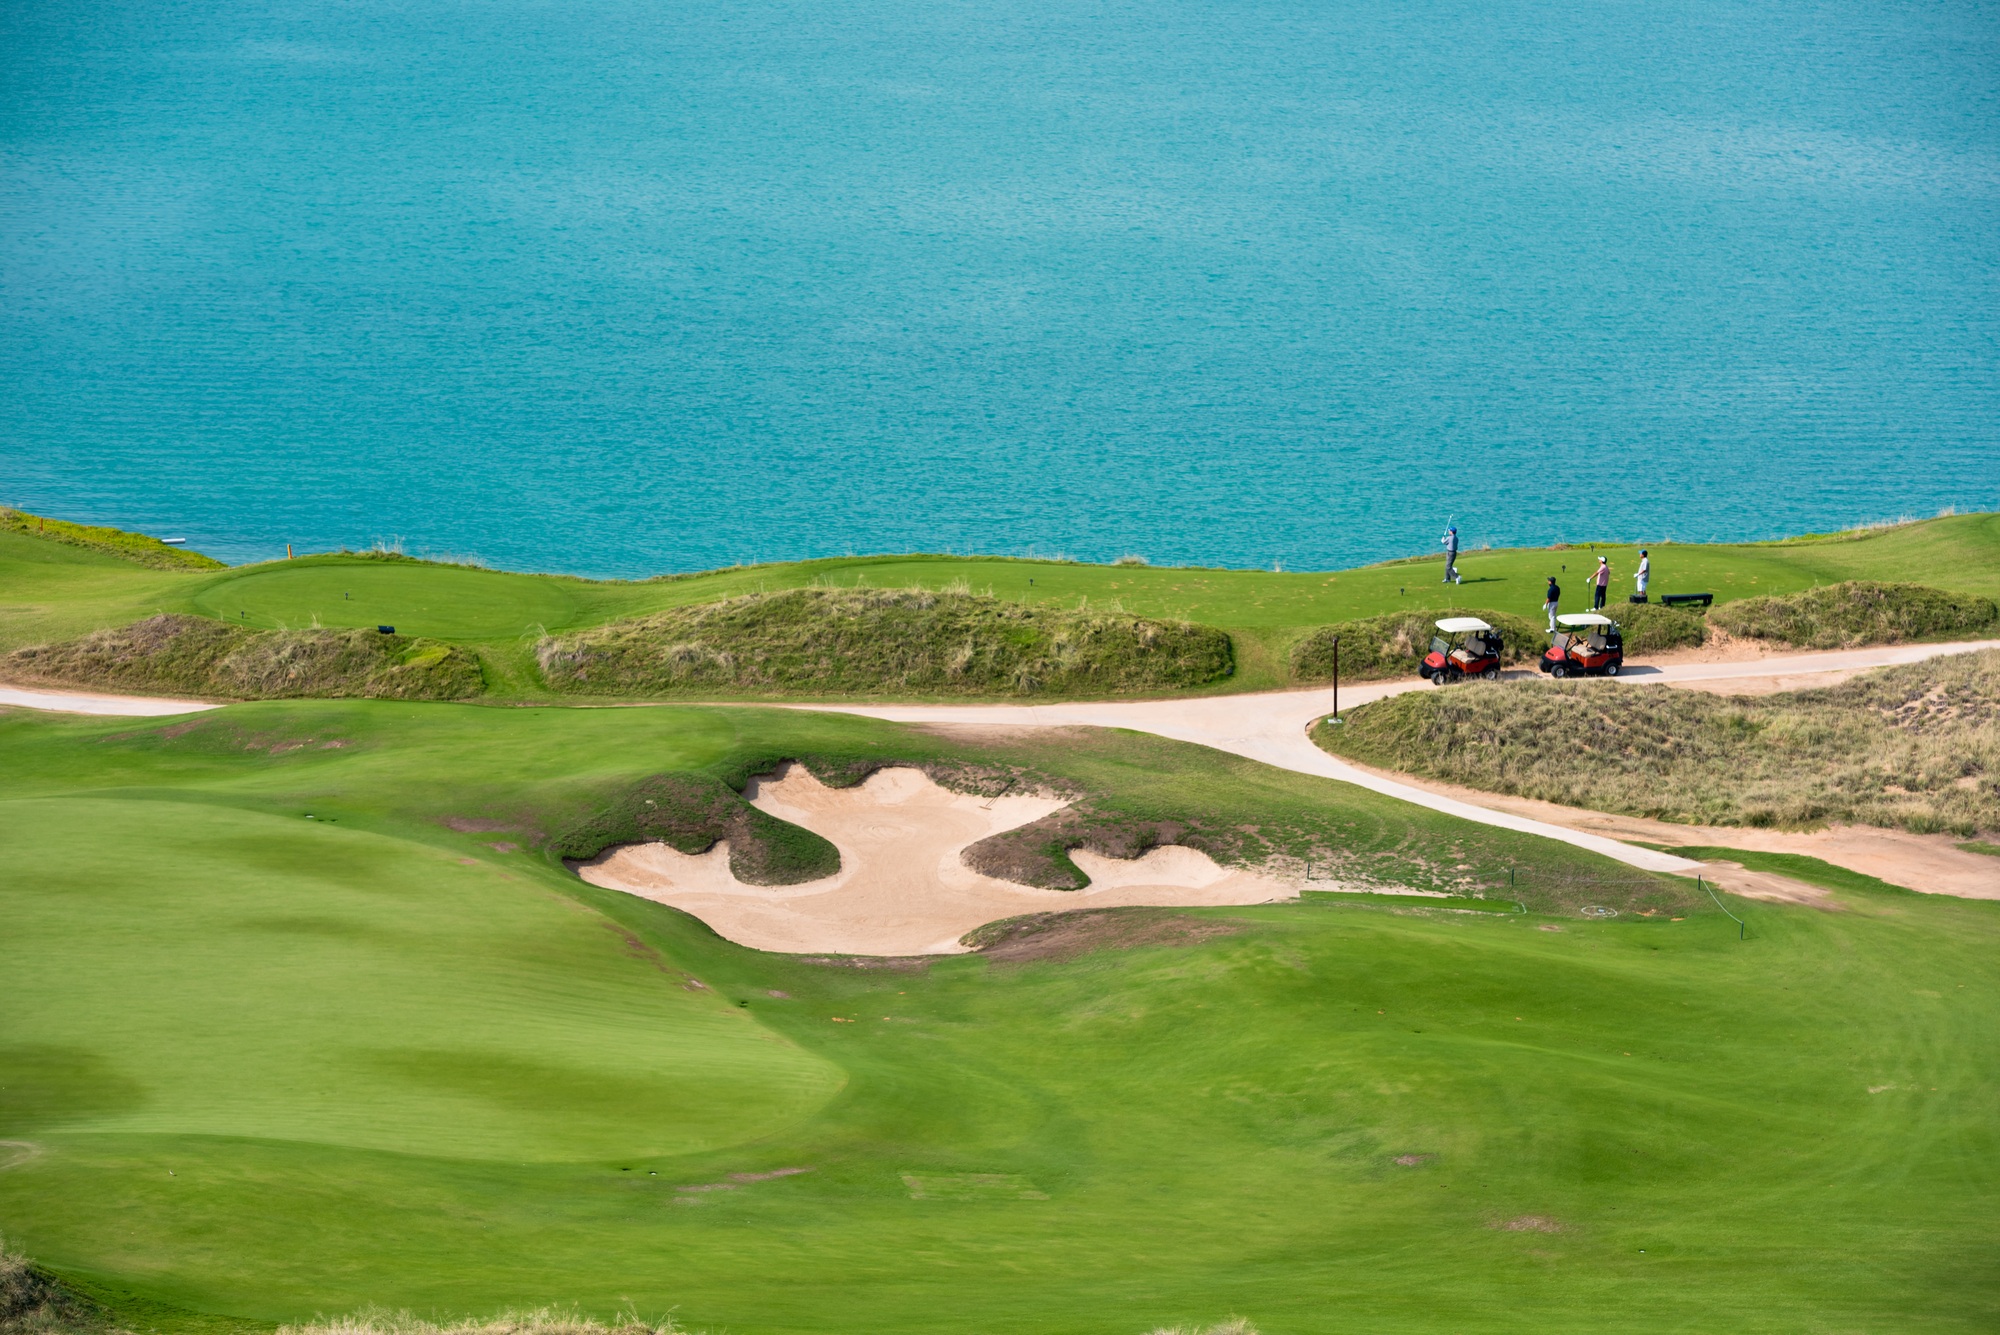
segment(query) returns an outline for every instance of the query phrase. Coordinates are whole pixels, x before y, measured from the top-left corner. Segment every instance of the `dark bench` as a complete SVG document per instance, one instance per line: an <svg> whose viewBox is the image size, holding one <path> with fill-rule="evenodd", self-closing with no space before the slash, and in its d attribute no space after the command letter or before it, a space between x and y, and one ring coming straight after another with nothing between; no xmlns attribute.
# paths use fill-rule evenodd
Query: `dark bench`
<svg viewBox="0 0 2000 1335"><path fill-rule="evenodd" d="M1714 598L1713 593L1691 593L1687 594L1663 594L1659 601L1664 605L1670 607L1699 606L1705 608L1712 606Z"/></svg>

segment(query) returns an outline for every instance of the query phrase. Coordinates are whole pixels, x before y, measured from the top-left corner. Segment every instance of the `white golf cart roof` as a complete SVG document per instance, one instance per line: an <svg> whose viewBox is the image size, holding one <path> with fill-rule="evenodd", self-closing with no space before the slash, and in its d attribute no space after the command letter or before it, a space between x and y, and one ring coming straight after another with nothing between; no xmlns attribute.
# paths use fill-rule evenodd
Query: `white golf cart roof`
<svg viewBox="0 0 2000 1335"><path fill-rule="evenodd" d="M1468 633L1478 631L1490 631L1494 628L1483 620L1473 617L1454 617L1438 620L1435 624L1438 629L1448 634Z"/></svg>
<svg viewBox="0 0 2000 1335"><path fill-rule="evenodd" d="M1596 612L1564 614L1557 617L1559 623L1566 626L1612 626L1616 624L1611 618Z"/></svg>

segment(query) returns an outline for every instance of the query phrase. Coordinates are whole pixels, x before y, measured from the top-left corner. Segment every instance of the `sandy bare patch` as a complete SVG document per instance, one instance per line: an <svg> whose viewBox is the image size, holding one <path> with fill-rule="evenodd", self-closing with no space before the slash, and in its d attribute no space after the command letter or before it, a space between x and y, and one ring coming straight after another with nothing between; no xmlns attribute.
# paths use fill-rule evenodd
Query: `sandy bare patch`
<svg viewBox="0 0 2000 1335"><path fill-rule="evenodd" d="M1793 655L1801 652L1797 647L1758 639L1733 637L1719 626L1707 625L1707 638L1701 646L1651 652L1645 655L1645 664L1662 667L1689 664L1752 662L1766 658ZM1615 610L1607 608L1607 612L1616 617Z"/></svg>
<svg viewBox="0 0 2000 1335"><path fill-rule="evenodd" d="M1835 686L1866 671L1876 670L1869 668L1846 668L1778 675L1685 680L1669 684L1679 689L1694 690L1722 696L1762 696Z"/></svg>
<svg viewBox="0 0 2000 1335"><path fill-rule="evenodd" d="M126 696L95 692L41 689L0 684L0 706L15 706L50 711L112 716L139 717L169 716L221 708L217 703L191 699Z"/></svg>
<svg viewBox="0 0 2000 1335"><path fill-rule="evenodd" d="M1833 895L1824 888L1777 874L1750 870L1733 861L1719 860L1704 863L1703 879L1725 891L1746 898L1826 909L1837 909L1841 907Z"/></svg>
<svg viewBox="0 0 2000 1335"><path fill-rule="evenodd" d="M699 855L685 855L663 844L626 845L578 867L586 881L675 906L700 918L721 935L752 948L793 953L905 956L966 952L960 938L986 923L1028 915L1103 907L1237 905L1296 898L1296 888L1271 875L1223 868L1191 848L1160 848L1128 863L1079 852L1076 859L1093 883L1081 891L1044 891L982 875L966 867L959 856L970 844L1045 816L1067 804L1064 799L1030 795L984 797L950 792L913 767L884 768L852 788L827 788L801 766L790 765L746 789L747 800L770 814L812 830L834 843L841 856L841 872L822 880L781 887L747 885L734 878L723 844Z"/></svg>
<svg viewBox="0 0 2000 1335"><path fill-rule="evenodd" d="M1494 1223L1491 1227L1505 1231L1551 1233L1559 1233L1564 1231L1564 1226L1558 1221L1548 1216L1534 1215L1525 1215L1513 1219Z"/></svg>

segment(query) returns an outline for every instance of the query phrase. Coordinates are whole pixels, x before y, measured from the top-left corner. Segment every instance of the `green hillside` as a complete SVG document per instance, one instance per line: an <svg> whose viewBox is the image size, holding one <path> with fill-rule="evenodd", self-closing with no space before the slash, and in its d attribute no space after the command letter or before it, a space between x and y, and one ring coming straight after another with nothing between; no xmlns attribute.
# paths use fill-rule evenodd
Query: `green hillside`
<svg viewBox="0 0 2000 1335"><path fill-rule="evenodd" d="M1910 896L1843 874L1840 913L1731 903L1750 939L1679 881L1685 909L1636 916L1663 883L1587 854L1186 746L1111 732L971 743L866 720L753 709L503 709L308 700L143 723L0 712L0 960L8 1013L0 1054L0 1232L138 1329L194 1332L386 1305L436 1315L555 1304L749 1335L1066 1332L1125 1335L1241 1313L1268 1335L1350 1332L1991 1329L2000 1307L1990 1254L2000 906ZM1369 897L1187 914L1206 931L1158 932L1158 914L1010 937L1009 952L886 969L845 968L734 948L676 911L584 885L536 847L654 774L682 773L730 782L787 754L848 772L883 757L1024 770L1062 780L1105 813L1256 831L1263 852L1329 845L1356 869L1499 892L1507 874L1550 913L1464 912Z"/></svg>
<svg viewBox="0 0 2000 1335"><path fill-rule="evenodd" d="M480 653L491 688L502 699L545 696L533 651L542 638L739 595L807 587L964 589L1030 605L1196 623L1228 632L1234 644L1234 674L1206 690L1269 689L1287 684L1290 647L1313 628L1343 621L1451 606L1478 607L1538 620L1545 575L1559 576L1571 607L1583 605L1585 576L1602 552L1616 571L1615 599L1628 592L1637 549L1630 544L1572 544L1564 549L1473 551L1461 557L1462 585L1443 587L1441 557L1331 572L1283 572L1084 565L1054 561L926 556L856 557L750 567L648 581L606 582L563 576L517 574L374 555L317 556L218 571L163 571L15 530L0 530L0 580L8 590L0 615L0 650L61 640L162 612L197 613L252 628L396 626L398 633L466 644ZM1654 592L1708 591L1724 602L1858 579L1916 583L1986 599L2000 596L2000 515L1977 513L1852 534L1737 545L1653 544Z"/></svg>

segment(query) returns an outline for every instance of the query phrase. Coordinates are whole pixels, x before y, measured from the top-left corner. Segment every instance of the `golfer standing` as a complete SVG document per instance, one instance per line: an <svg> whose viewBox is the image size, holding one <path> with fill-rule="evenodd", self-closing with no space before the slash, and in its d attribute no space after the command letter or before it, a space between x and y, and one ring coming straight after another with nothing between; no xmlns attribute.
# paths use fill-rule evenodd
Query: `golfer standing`
<svg viewBox="0 0 2000 1335"><path fill-rule="evenodd" d="M1552 635L1556 633L1557 625L1556 620L1561 592L1556 576L1548 576L1544 605L1548 620L1548 632Z"/></svg>
<svg viewBox="0 0 2000 1335"><path fill-rule="evenodd" d="M1650 562L1649 553L1642 549L1639 563L1635 577L1637 594L1642 602L1646 600L1650 576Z"/></svg>
<svg viewBox="0 0 2000 1335"><path fill-rule="evenodd" d="M1601 610L1605 605L1611 574L1607 558L1600 557L1598 567L1592 578L1594 586L1593 610Z"/></svg>
<svg viewBox="0 0 2000 1335"><path fill-rule="evenodd" d="M1455 526L1450 526L1441 540L1445 550L1445 561L1444 582L1450 584L1462 583L1461 579L1456 569L1456 559L1459 549L1459 538Z"/></svg>

